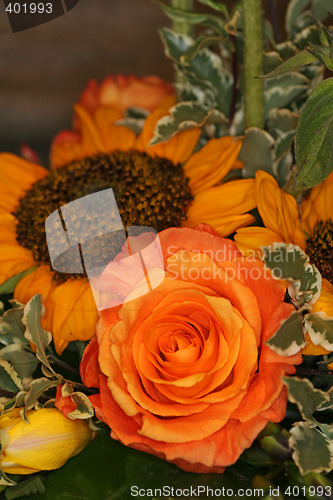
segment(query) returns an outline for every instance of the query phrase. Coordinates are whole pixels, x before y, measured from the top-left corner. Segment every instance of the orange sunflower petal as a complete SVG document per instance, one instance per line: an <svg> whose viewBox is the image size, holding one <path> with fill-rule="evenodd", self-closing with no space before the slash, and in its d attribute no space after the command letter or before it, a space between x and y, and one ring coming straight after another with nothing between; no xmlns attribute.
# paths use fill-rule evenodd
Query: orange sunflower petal
<svg viewBox="0 0 333 500"><path fill-rule="evenodd" d="M184 163L192 153L197 143L200 136L200 128L195 128L179 133L168 141L163 143L152 146L149 145L154 133L155 128L158 120L167 115L167 109L156 109L146 119L141 133L137 140L136 145L137 150L146 152L152 156L157 156L166 158L170 160L175 164L180 163Z"/></svg>
<svg viewBox="0 0 333 500"><path fill-rule="evenodd" d="M260 170L256 172L255 181L255 195L259 212L265 226L267 228L279 235L278 241L295 244L304 249L306 244L305 237L300 224L296 200L290 195L282 191L273 177L266 172Z"/></svg>
<svg viewBox="0 0 333 500"><path fill-rule="evenodd" d="M318 220L325 221L333 217L333 198L332 194L333 188L333 171L325 181L311 189L310 196L301 204L302 220L302 226L307 233L310 234L315 224Z"/></svg>
<svg viewBox="0 0 333 500"><path fill-rule="evenodd" d="M193 154L184 166L185 175L189 178L189 185L193 193L196 194L215 185L223 179L233 167L237 159L241 146L241 141L237 141L232 137L225 137L217 139L212 139L199 151Z"/></svg>
<svg viewBox="0 0 333 500"><path fill-rule="evenodd" d="M187 219L183 225L187 227L194 227L203 222L210 224L221 236L226 236L232 233L238 228L252 223L254 219L252 215L244 213L255 207L255 201L253 188L254 184L253 179L245 179L243 180L231 181L225 184L208 189L196 195L194 200L187 212Z"/></svg>
<svg viewBox="0 0 333 500"><path fill-rule="evenodd" d="M50 293L49 300L52 310L52 333L57 352L61 353L69 341L74 340L90 340L95 334L96 325L98 318L97 308L92 293L89 283L87 279L70 279L58 286Z"/></svg>
<svg viewBox="0 0 333 500"><path fill-rule="evenodd" d="M269 229L261 227L254 227L250 226L252 227L247 227L238 229L234 238L238 248L242 251L243 254L249 254L255 252L259 255L261 246L269 246L278 241L280 237L277 233Z"/></svg>
<svg viewBox="0 0 333 500"><path fill-rule="evenodd" d="M10 153L0 153L0 173L2 181L0 185L0 210L7 212L12 212L17 205L18 201L24 193L24 192L30 188L33 183L47 175L48 171L42 167L29 162Z"/></svg>
<svg viewBox="0 0 333 500"><path fill-rule="evenodd" d="M27 270L36 266L36 263L31 252L32 251L20 246L17 242L12 244L0 244L0 283L3 283L12 277L17 275L23 271Z"/></svg>

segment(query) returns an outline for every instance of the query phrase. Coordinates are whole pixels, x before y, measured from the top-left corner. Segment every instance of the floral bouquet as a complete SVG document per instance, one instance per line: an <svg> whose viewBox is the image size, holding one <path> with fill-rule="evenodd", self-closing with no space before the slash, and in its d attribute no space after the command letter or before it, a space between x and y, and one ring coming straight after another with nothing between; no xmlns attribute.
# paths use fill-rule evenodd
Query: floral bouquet
<svg viewBox="0 0 333 500"><path fill-rule="evenodd" d="M269 18L265 19L260 0L242 0L230 12L221 0L174 0L159 4L173 26L159 30L166 54L176 66L173 86L157 77L109 76L100 83L90 81L75 105L72 130L60 131L51 144L49 169L40 165L36 154L27 148L20 157L5 152L0 154L0 273L2 304L0 323L0 397L1 486L4 498L61 499L197 498L333 499L333 422L333 78L333 36L329 0L290 0L286 12L286 40L282 42L273 1Z"/></svg>

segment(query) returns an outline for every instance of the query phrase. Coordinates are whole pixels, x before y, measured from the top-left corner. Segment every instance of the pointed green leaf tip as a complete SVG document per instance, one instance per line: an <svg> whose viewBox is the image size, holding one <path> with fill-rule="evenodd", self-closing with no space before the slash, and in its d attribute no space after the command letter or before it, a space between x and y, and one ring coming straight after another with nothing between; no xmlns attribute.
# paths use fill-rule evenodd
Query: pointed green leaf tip
<svg viewBox="0 0 333 500"><path fill-rule="evenodd" d="M294 56L288 59L272 71L270 73L257 77L264 79L268 79L283 75L296 70L302 66L315 62L317 59L314 55L305 50L300 52Z"/></svg>
<svg viewBox="0 0 333 500"><path fill-rule="evenodd" d="M300 308L306 305L312 305L319 297L321 289L321 276L317 268L309 263L309 258L304 251L297 246L291 244L279 243L275 243L268 247L262 247L264 264L268 268L272 271L273 276L277 279L287 280L290 284L288 290L291 299L296 308Z"/></svg>
<svg viewBox="0 0 333 500"><path fill-rule="evenodd" d="M295 153L298 171L293 189L308 189L318 184L326 179L333 169L333 78L329 78L320 83L312 92L300 116L300 119L296 130L295 143Z"/></svg>
<svg viewBox="0 0 333 500"><path fill-rule="evenodd" d="M41 325L41 318L44 313L44 308L43 308L41 295L36 295L25 305L22 321L26 328L25 336L28 341L35 345L36 349L36 356L52 373L53 370L48 360L45 350L50 343L52 339L51 333L44 330Z"/></svg>

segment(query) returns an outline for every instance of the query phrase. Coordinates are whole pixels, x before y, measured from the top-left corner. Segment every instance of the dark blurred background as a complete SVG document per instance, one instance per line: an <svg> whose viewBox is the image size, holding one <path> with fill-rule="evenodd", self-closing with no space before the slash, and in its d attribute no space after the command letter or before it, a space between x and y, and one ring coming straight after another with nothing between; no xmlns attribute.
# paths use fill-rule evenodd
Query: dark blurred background
<svg viewBox="0 0 333 500"><path fill-rule="evenodd" d="M46 158L50 141L57 132L71 125L72 107L89 79L94 78L100 80L110 73L134 74L139 75L156 74L168 80L172 80L172 65L165 57L158 33L158 28L169 23L157 5L151 0L81 0L75 8L64 15L46 24L13 34L1 0L0 9L0 150L18 153L20 144L27 143ZM277 5L281 22L285 14L286 0L277 0ZM232 1L225 3L232 5Z"/></svg>

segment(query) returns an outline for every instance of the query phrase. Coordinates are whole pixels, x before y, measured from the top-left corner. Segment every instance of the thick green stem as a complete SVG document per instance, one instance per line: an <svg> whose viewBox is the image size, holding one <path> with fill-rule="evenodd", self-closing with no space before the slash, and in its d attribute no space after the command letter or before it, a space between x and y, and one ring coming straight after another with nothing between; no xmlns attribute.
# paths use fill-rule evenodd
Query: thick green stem
<svg viewBox="0 0 333 500"><path fill-rule="evenodd" d="M185 22L181 22L173 21L173 27L174 31L187 35L192 36L192 33L193 29L191 24ZM171 3L172 7L186 11L192 11L193 9L193 0L171 0Z"/></svg>
<svg viewBox="0 0 333 500"><path fill-rule="evenodd" d="M245 124L246 128L253 127L264 128L264 103L263 80L255 78L255 77L263 74L263 25L261 0L243 0L244 28L244 43L245 103Z"/></svg>

